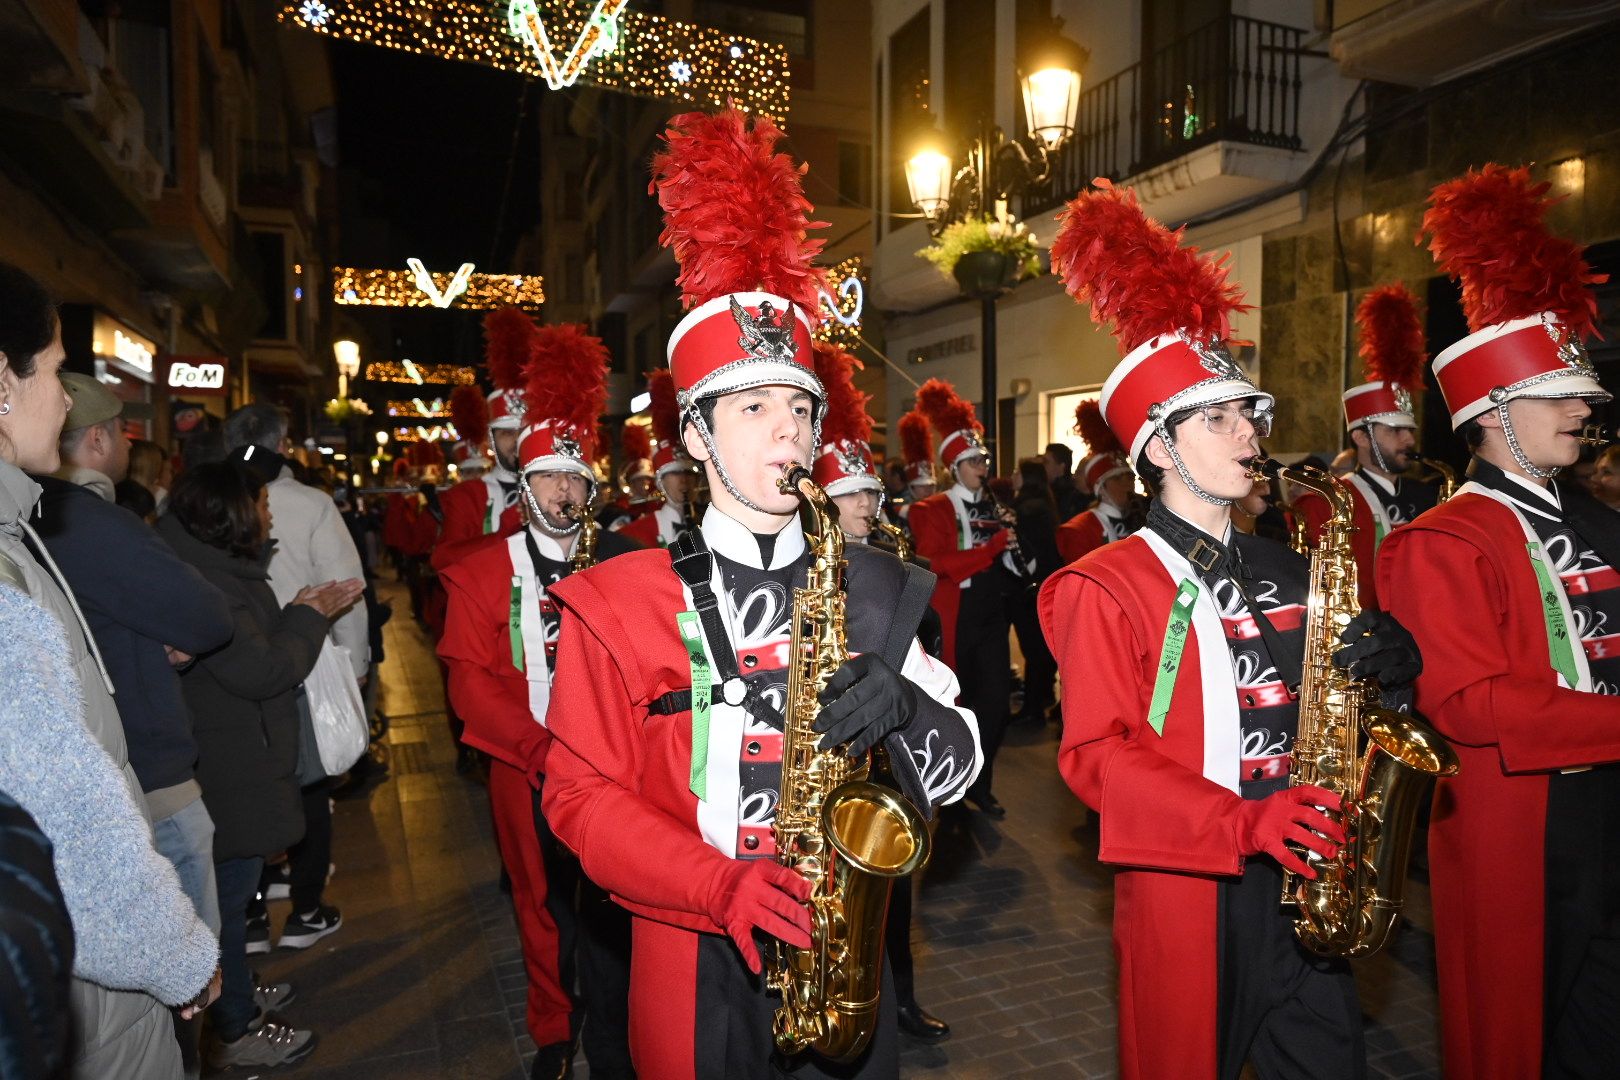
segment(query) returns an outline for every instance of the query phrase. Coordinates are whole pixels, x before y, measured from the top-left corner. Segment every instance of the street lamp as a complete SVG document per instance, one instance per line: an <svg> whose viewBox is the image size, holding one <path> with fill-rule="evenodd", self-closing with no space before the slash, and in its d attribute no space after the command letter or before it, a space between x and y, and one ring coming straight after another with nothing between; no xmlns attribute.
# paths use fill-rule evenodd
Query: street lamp
<svg viewBox="0 0 1620 1080"><path fill-rule="evenodd" d="M333 342L333 349L339 373L339 398L348 398L348 380L358 377L360 369L360 347L355 341L346 339Z"/></svg>
<svg viewBox="0 0 1620 1080"><path fill-rule="evenodd" d="M1041 44L1022 58L1020 84L1027 137L1010 140L998 125L986 124L967 151L963 165L953 172L951 159L933 145L918 151L904 165L910 199L925 217L931 235L938 237L952 221L994 214L1012 225L1003 208L1011 197L1048 180L1056 154L1075 133L1086 51L1059 33L1060 20L1054 20L1046 32L1033 36ZM996 299L1007 290L1006 284L983 282L968 292L967 277L959 275L967 295L981 303L981 355L984 439L994 456L999 449L996 440L998 396L996 333Z"/></svg>

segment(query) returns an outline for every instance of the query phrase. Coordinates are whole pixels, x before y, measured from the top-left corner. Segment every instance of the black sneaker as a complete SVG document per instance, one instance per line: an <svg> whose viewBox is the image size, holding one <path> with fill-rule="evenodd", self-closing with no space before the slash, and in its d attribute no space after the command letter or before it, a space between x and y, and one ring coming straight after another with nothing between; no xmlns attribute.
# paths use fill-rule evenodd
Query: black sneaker
<svg viewBox="0 0 1620 1080"><path fill-rule="evenodd" d="M271 949L268 912L263 912L256 915L249 915L247 919L246 934L246 954L260 954L269 953Z"/></svg>
<svg viewBox="0 0 1620 1080"><path fill-rule="evenodd" d="M288 917L277 945L282 948L302 949L309 947L341 927L342 919L340 911L335 906L321 905L314 910Z"/></svg>

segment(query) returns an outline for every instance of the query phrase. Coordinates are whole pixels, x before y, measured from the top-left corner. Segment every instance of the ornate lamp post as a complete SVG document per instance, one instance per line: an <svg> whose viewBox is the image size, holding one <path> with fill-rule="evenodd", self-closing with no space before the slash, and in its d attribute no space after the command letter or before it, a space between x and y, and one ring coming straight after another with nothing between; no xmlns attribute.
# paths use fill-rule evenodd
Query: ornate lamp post
<svg viewBox="0 0 1620 1080"><path fill-rule="evenodd" d="M938 237L951 222L977 217L1013 224L1005 209L1008 199L1049 178L1054 156L1074 133L1086 51L1059 35L1055 26L1043 39L1041 51L1029 56L1020 79L1027 136L1011 140L997 125L985 124L966 152L963 164L954 170L950 157L936 145L919 150L904 164L910 198L925 217L931 234ZM997 389L996 300L1016 283L1017 260L1000 251L976 251L961 256L953 272L964 295L980 301L983 416L986 444L997 454Z"/></svg>

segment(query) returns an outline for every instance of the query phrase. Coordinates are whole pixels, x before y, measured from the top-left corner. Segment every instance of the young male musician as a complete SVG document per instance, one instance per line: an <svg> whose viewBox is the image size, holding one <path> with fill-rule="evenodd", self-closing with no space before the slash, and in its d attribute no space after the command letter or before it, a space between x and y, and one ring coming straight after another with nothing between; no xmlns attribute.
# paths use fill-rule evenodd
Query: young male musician
<svg viewBox="0 0 1620 1080"><path fill-rule="evenodd" d="M1356 558L1361 605L1365 608L1379 607L1374 570L1375 552L1389 533L1436 505L1438 492L1434 484L1403 477L1416 457L1416 428L1411 392L1422 384L1421 370L1426 360L1424 332L1412 296L1399 284L1375 288L1362 299L1355 314L1367 382L1350 388L1343 393L1343 407L1357 465L1344 478L1354 499L1352 543ZM1331 512L1322 497L1306 491L1293 500L1294 510L1304 518L1307 536L1314 546Z"/></svg>
<svg viewBox="0 0 1620 1080"><path fill-rule="evenodd" d="M1127 518L1129 505L1134 493L1134 475L1117 438L1109 430L1096 400L1086 399L1076 408L1076 430L1094 452L1082 465L1080 480L1088 490L1097 492L1096 504L1062 522L1057 531L1059 553L1065 562L1071 562L1099 547L1124 537L1133 530Z"/></svg>
<svg viewBox="0 0 1620 1080"><path fill-rule="evenodd" d="M938 576L932 603L942 622L945 660L962 684L962 703L978 717L985 764L966 798L991 818L1003 818L1007 812L992 791L993 764L1008 722L1011 687L1008 594L1032 567L1017 567L1008 548L1016 533L1008 528L987 486L991 466L972 404L960 398L949 384L933 378L917 390L917 405L939 437L940 460L953 477L954 485L913 505L909 518L917 552Z"/></svg>
<svg viewBox="0 0 1620 1080"><path fill-rule="evenodd" d="M538 328L522 414L527 422L515 447L527 524L512 534L477 547L448 565L441 576L450 597L439 653L449 666L449 694L465 725L462 741L491 756L488 787L498 845L511 885L528 985L527 1027L538 1049L531 1076L548 1080L568 1076L581 1023L592 1076L632 1076L627 1044L628 922L623 912L580 873L578 862L558 846L539 811L550 740L545 724L548 700L560 690L554 670L559 616L552 594L557 583L570 575L582 525L566 512L591 503L597 481L591 467L596 419L605 401L606 349L576 325ZM598 563L633 550L635 545L601 529L595 539ZM577 1004L571 995L577 966L582 997Z"/></svg>
<svg viewBox="0 0 1620 1080"><path fill-rule="evenodd" d="M1435 188L1424 221L1439 266L1460 281L1471 334L1436 356L1433 369L1454 426L1474 452L1468 481L1452 499L1387 537L1378 559L1379 595L1418 638L1428 663L1417 683L1417 706L1455 746L1461 768L1437 787L1429 846L1445 1073L1473 1078L1610 1076L1620 1061L1620 768L1620 658L1613 633L1620 620L1620 519L1556 474L1576 462L1591 403L1610 400L1580 342L1595 329L1594 279L1577 245L1548 234L1540 223L1550 201L1524 170L1490 166Z"/></svg>
<svg viewBox="0 0 1620 1080"><path fill-rule="evenodd" d="M1281 544L1232 533L1228 506L1249 491L1258 438L1270 433L1272 398L1250 383L1225 350L1228 317L1241 303L1220 265L1178 245L1178 236L1142 216L1133 194L1103 186L1070 202L1053 249L1054 267L1098 322L1111 321L1126 355L1103 386L1101 410L1143 477L1160 492L1140 532L1098 549L1052 576L1040 592L1041 619L1068 684L1085 690L1065 693L1059 768L1071 788L1100 815L1100 859L1116 865L1115 940L1119 966L1119 1064L1123 1077L1238 1077L1247 1060L1262 1077L1360 1077L1365 1069L1359 1006L1347 962L1314 957L1298 943L1280 901L1283 868L1311 873L1289 843L1329 856L1345 835L1318 807L1338 808L1338 798L1321 788L1289 785L1290 752L1296 728L1308 575L1305 561ZM1394 687L1410 680L1419 665L1409 637L1384 615L1371 612L1352 622L1337 659Z"/></svg>
<svg viewBox="0 0 1620 1080"><path fill-rule="evenodd" d="M483 422L487 427L495 464L481 476L462 480L439 498L444 517L432 555L432 567L439 572L472 551L496 545L521 531L517 441L524 423L521 380L532 355L538 330L533 321L515 307L493 311L484 319L487 365L497 388L488 398ZM459 388L452 395L453 408L465 389ZM456 418L459 432L464 421Z"/></svg>
<svg viewBox="0 0 1620 1080"><path fill-rule="evenodd" d="M668 547L683 532L695 527L692 502L696 480L696 467L680 444L679 411L674 383L668 369L658 369L649 374L650 416L655 447L651 459L654 481L665 501L654 511L640 516L619 526L622 533L646 547Z"/></svg>
<svg viewBox="0 0 1620 1080"><path fill-rule="evenodd" d="M824 393L812 370L810 324L818 281L808 262L820 244L804 240L806 202L775 125L728 110L716 116L693 113L674 118L653 172L690 309L669 340L670 365L680 397L683 446L707 473L713 497L700 528L666 550L645 550L570 578L554 590L563 618L544 811L559 836L634 918L630 1037L638 1075L666 1080L819 1076L896 1077L898 1066L892 991L881 995L878 1029L862 1058L836 1070L809 1051L787 1064L775 1055L771 1022L778 1000L766 994L760 971L773 939L808 947L807 879L777 862L773 825L782 775L783 714L794 590L808 583L809 554L795 496L780 489L785 465L812 461ZM959 796L979 764L973 717L951 706L957 687L950 670L926 657L912 635L931 580L883 553L851 544L847 551L847 646L854 657L831 676L815 726L821 748L859 756L882 744L902 792L922 810Z"/></svg>

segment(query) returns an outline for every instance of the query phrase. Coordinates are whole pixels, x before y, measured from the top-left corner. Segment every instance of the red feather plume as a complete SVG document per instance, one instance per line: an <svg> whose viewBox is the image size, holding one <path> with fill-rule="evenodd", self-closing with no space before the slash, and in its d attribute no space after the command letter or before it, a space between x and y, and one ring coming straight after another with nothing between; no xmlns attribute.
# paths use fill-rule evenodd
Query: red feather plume
<svg viewBox="0 0 1620 1080"><path fill-rule="evenodd" d="M516 307L493 310L483 319L486 343L485 356L491 379L497 389L516 390L524 385L524 369L532 357L538 329L532 319Z"/></svg>
<svg viewBox="0 0 1620 1080"><path fill-rule="evenodd" d="M536 332L534 354L525 371L526 422L533 424L549 420L561 427L572 428L580 440L587 459L594 458L598 436L597 422L606 404L607 394L605 381L610 359L608 351L600 339L588 333L584 325L571 323L540 326Z"/></svg>
<svg viewBox="0 0 1620 1080"><path fill-rule="evenodd" d="M863 393L855 386L852 375L863 367L855 357L831 344L817 341L814 345L814 364L816 373L826 392L826 408L821 430L823 445L852 440L870 444L873 427L873 421L866 408L871 396Z"/></svg>
<svg viewBox="0 0 1620 1080"><path fill-rule="evenodd" d="M667 369L656 369L648 375L648 388L650 397L649 416L654 437L658 442L675 447L679 445L679 408L676 390L671 372Z"/></svg>
<svg viewBox="0 0 1620 1080"><path fill-rule="evenodd" d="M951 384L940 379L934 378L926 381L916 392L916 408L927 418L940 440L957 431L964 430L982 431L982 424L978 421L972 403L962 399Z"/></svg>
<svg viewBox="0 0 1620 1080"><path fill-rule="evenodd" d="M621 445L627 460L632 461L651 458L653 449L651 435L646 425L638 424L625 424L621 437Z"/></svg>
<svg viewBox="0 0 1620 1080"><path fill-rule="evenodd" d="M913 409L902 416L898 423L898 428L903 460L906 465L931 463L933 458L933 447L928 422L921 412Z"/></svg>
<svg viewBox="0 0 1620 1080"><path fill-rule="evenodd" d="M1363 360L1364 377L1371 382L1391 382L1411 390L1420 390L1423 384L1422 373L1427 360L1425 335L1414 298L1402 283L1375 288L1364 296L1355 313L1360 339L1358 351Z"/></svg>
<svg viewBox="0 0 1620 1080"><path fill-rule="evenodd" d="M419 470L435 465L443 466L444 462L443 452L437 441L421 439L410 444L408 452L408 457L412 466Z"/></svg>
<svg viewBox="0 0 1620 1080"><path fill-rule="evenodd" d="M1181 245L1182 230L1171 231L1145 215L1130 189L1118 189L1100 177L1092 182L1095 190L1081 192L1061 214L1051 253L1053 271L1063 279L1066 289L1078 302L1090 304L1092 321L1102 325L1111 321L1122 355L1159 335L1183 329L1195 338L1208 341L1227 338L1232 314L1250 310L1240 289L1226 280L1226 257L1217 260L1201 256L1196 248Z"/></svg>
<svg viewBox="0 0 1620 1080"><path fill-rule="evenodd" d="M488 410L486 398L477 385L461 385L452 391L449 401L450 418L460 438L476 446L484 443L488 434Z"/></svg>
<svg viewBox="0 0 1620 1080"><path fill-rule="evenodd" d="M1532 183L1528 168L1511 169L1490 163L1480 170L1438 185L1431 194L1422 227L1429 235L1429 248L1441 269L1461 284L1463 307L1471 332L1505 321L1551 312L1578 339L1596 333L1597 300L1590 286L1606 281L1608 276L1594 273L1577 244L1548 232L1544 220L1547 209L1558 200L1546 198L1549 183Z"/></svg>
<svg viewBox="0 0 1620 1080"><path fill-rule="evenodd" d="M1084 399L1076 406L1074 431L1084 440L1092 454L1123 453L1124 448L1107 423L1097 399Z"/></svg>
<svg viewBox="0 0 1620 1080"><path fill-rule="evenodd" d="M651 192L656 193L666 221L659 242L672 249L680 266L679 282L687 308L731 292L764 290L784 297L810 313L815 310L818 289L824 286L824 272L811 265L825 241L806 237L808 230L827 226L809 219L814 208L804 195L801 178L805 168L775 149L784 135L772 121L729 107L716 114L690 112L673 117L663 137L666 147L653 157Z"/></svg>

